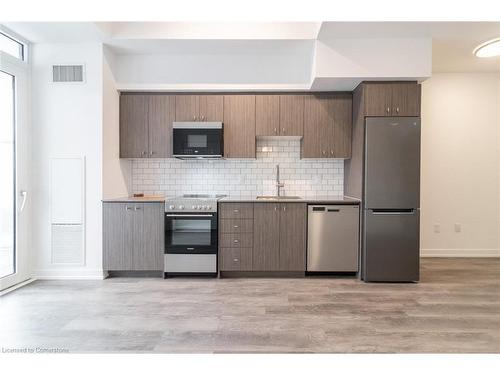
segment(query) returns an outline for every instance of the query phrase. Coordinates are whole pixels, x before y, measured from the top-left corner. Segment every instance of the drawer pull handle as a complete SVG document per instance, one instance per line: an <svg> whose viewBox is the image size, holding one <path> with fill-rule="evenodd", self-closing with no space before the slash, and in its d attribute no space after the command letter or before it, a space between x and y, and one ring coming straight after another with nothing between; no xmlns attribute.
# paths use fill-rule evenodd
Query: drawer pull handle
<svg viewBox="0 0 500 375"><path fill-rule="evenodd" d="M233 260L234 262L238 262L240 260L238 258L234 258Z"/></svg>
<svg viewBox="0 0 500 375"><path fill-rule="evenodd" d="M236 239L232 242L236 243L239 243L239 240Z"/></svg>
<svg viewBox="0 0 500 375"><path fill-rule="evenodd" d="M237 225L232 226L235 228L239 228L239 226Z"/></svg>
<svg viewBox="0 0 500 375"><path fill-rule="evenodd" d="M238 209L234 209L233 211L234 213L238 213L240 211Z"/></svg>

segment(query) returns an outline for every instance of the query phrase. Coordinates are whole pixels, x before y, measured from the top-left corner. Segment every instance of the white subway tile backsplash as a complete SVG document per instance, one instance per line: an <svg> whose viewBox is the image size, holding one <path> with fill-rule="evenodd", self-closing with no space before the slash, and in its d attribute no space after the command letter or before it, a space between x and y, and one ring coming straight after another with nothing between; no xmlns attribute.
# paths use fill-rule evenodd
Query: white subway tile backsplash
<svg viewBox="0 0 500 375"><path fill-rule="evenodd" d="M132 159L132 188L134 193L165 195L170 197L190 193L228 194L234 196L245 195L272 195L276 193L275 180L275 165L280 164L280 176L285 185L284 193L288 195L297 195L310 198L320 195L343 195L343 175L344 163L343 159L310 159L300 160L300 140L279 140L257 139L257 160L240 159L183 161L176 159ZM263 152L262 148L270 151Z"/></svg>

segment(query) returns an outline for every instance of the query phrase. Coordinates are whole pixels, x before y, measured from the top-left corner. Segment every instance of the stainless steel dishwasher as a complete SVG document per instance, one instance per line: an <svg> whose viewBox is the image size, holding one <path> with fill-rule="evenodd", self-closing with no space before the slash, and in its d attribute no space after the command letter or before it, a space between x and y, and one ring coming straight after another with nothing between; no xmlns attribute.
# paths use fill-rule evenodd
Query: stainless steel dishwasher
<svg viewBox="0 0 500 375"><path fill-rule="evenodd" d="M356 205L308 205L308 212L307 266L307 272L358 272L359 239L359 207Z"/></svg>

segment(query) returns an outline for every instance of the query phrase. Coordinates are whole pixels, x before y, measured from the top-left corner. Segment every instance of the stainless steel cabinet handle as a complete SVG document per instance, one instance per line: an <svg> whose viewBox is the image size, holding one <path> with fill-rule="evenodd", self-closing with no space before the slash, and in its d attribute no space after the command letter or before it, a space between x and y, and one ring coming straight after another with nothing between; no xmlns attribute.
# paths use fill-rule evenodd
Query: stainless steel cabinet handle
<svg viewBox="0 0 500 375"><path fill-rule="evenodd" d="M235 243L239 243L239 240L236 239L232 241Z"/></svg>
<svg viewBox="0 0 500 375"><path fill-rule="evenodd" d="M143 156L147 153L144 151L143 151L141 152L141 156Z"/></svg>
<svg viewBox="0 0 500 375"><path fill-rule="evenodd" d="M135 206L134 209L136 211L141 210L141 207Z"/></svg>
<svg viewBox="0 0 500 375"><path fill-rule="evenodd" d="M283 211L286 211L286 206L283 206Z"/></svg>
<svg viewBox="0 0 500 375"><path fill-rule="evenodd" d="M238 225L234 225L233 228L239 228L239 226Z"/></svg>
<svg viewBox="0 0 500 375"><path fill-rule="evenodd" d="M196 121L196 116L193 116L193 121Z"/></svg>
<svg viewBox="0 0 500 375"><path fill-rule="evenodd" d="M389 113L390 113L390 109L391 108L387 107L386 112Z"/></svg>
<svg viewBox="0 0 500 375"><path fill-rule="evenodd" d="M282 132L285 133L285 128L282 128Z"/></svg>
<svg viewBox="0 0 500 375"><path fill-rule="evenodd" d="M131 207L125 206L125 210L128 211L132 209Z"/></svg>
<svg viewBox="0 0 500 375"><path fill-rule="evenodd" d="M150 155L151 157L154 153L154 151L150 151Z"/></svg>
<svg viewBox="0 0 500 375"><path fill-rule="evenodd" d="M399 107L397 107L396 110L397 113L399 113Z"/></svg>
<svg viewBox="0 0 500 375"><path fill-rule="evenodd" d="M201 120L204 121L205 120L205 116L201 116Z"/></svg>
<svg viewBox="0 0 500 375"><path fill-rule="evenodd" d="M325 155L326 153L325 149L324 151L323 149L322 154Z"/></svg>
<svg viewBox="0 0 500 375"><path fill-rule="evenodd" d="M334 155L334 151L332 149L330 152L332 156Z"/></svg>
<svg viewBox="0 0 500 375"><path fill-rule="evenodd" d="M274 210L277 211L277 207L275 205Z"/></svg>
<svg viewBox="0 0 500 375"><path fill-rule="evenodd" d="M239 210L238 209L234 209L233 212L235 213L239 213Z"/></svg>
<svg viewBox="0 0 500 375"><path fill-rule="evenodd" d="M213 217L213 215L209 214L168 214L165 216L170 217L195 217L193 218L202 217Z"/></svg>
<svg viewBox="0 0 500 375"><path fill-rule="evenodd" d="M240 260L238 258L234 258L233 260L234 262L238 262Z"/></svg>
<svg viewBox="0 0 500 375"><path fill-rule="evenodd" d="M277 128L274 128L274 133L277 133Z"/></svg>

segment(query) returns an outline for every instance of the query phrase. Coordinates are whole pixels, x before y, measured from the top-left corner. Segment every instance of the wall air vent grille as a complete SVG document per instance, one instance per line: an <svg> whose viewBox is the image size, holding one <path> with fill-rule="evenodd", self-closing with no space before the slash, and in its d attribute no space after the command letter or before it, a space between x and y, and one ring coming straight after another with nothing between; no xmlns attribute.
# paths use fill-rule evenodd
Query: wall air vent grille
<svg viewBox="0 0 500 375"><path fill-rule="evenodd" d="M52 68L53 78L53 82L76 82L80 83L84 82L84 65L53 65Z"/></svg>

